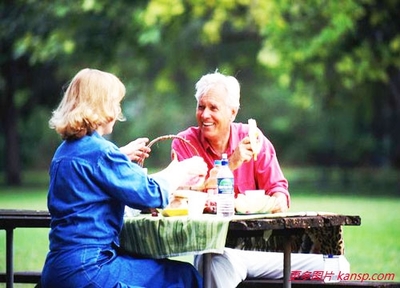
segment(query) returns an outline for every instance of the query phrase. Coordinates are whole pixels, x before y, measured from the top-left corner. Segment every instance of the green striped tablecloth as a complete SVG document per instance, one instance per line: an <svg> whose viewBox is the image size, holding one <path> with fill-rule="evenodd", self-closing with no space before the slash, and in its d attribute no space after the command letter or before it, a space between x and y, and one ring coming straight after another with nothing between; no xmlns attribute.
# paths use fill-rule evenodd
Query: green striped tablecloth
<svg viewBox="0 0 400 288"><path fill-rule="evenodd" d="M158 259L189 254L214 253L222 253L225 246L229 223L229 218L216 217L215 215L205 214L198 217L192 218L187 216L165 217L161 216L153 217L150 215L141 215L133 217L126 217L120 237L120 246L130 253L134 254Z"/></svg>
<svg viewBox="0 0 400 288"><path fill-rule="evenodd" d="M259 218L274 218L294 216L304 216L331 215L336 213L324 212L305 211L303 212L290 212L271 214L236 215L230 218L217 217L216 215L206 214L193 218L186 216L164 217L160 214L156 217L141 214L136 216L125 217L123 228L120 235L120 246L130 253L146 257L157 258L157 259L184 255L188 254L217 253L222 253L225 246L228 229L230 220L252 219Z"/></svg>

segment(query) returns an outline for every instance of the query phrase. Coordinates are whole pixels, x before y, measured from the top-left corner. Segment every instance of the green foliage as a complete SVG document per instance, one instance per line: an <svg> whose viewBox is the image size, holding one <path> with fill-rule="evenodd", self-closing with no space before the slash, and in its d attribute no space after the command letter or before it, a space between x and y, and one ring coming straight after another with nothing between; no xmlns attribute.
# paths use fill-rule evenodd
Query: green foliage
<svg viewBox="0 0 400 288"><path fill-rule="evenodd" d="M396 162L396 147L400 147L395 136L399 130L400 109L390 103L398 103L400 89L396 80L400 65L400 40L397 13L400 4L392 0L334 1L313 0L296 2L284 0L257 1L245 0L223 1L176 0L120 1L99 0L65 1L42 1L32 0L1 4L0 37L2 53L0 60L1 70L11 61L26 65L15 73L17 85L13 96L17 111L19 130L22 139L21 152L25 165L43 166L48 160L36 162L35 156L48 150L49 158L58 141L53 131L46 131L46 124L34 126L35 121L46 123L58 100L47 86L51 83L60 89L80 68L91 67L106 70L118 75L128 88L123 106L128 122L116 124L112 138L119 146L137 137L146 136L151 139L161 135L176 133L190 125L194 125L194 85L201 76L216 69L237 76L242 86L242 105L237 120L246 122L248 118L256 118L262 129L275 145L283 162L295 164L315 163L333 165L348 163L352 165L389 165ZM168 144L162 144L149 161L155 165L159 159L169 159ZM34 81L44 87L39 93L37 87L26 83L38 71L50 63L53 68ZM7 91L7 73L1 73L0 91ZM2 115L9 103L4 93L0 93ZM2 154L9 148L1 144ZM5 141L6 134L1 134L0 139ZM35 105L47 107L34 109ZM2 117L3 126L7 123Z"/></svg>
<svg viewBox="0 0 400 288"><path fill-rule="evenodd" d="M34 166L39 169L48 169L53 154L56 148L61 142L60 136L53 131L49 129L48 123L49 117L49 110L41 107L35 107L30 115L25 121L20 123L21 138L21 142L28 144L21 147L21 153L24 160L24 164L30 167Z"/></svg>
<svg viewBox="0 0 400 288"><path fill-rule="evenodd" d="M384 140L375 138L379 132L367 127L377 119L376 115L382 113L374 100L377 96L362 88L378 82L386 83L390 77L389 68L398 62L398 32L389 29L396 21L391 11L373 1L347 1L343 3L335 1L311 1L294 3L290 1L176 1L173 9L163 0L152 0L143 12L143 22L151 29L156 27L158 37L151 44L170 56L179 51L181 66L177 67L177 60L173 56L166 60L163 70L158 75L169 79L181 69L194 82L204 70L194 74L194 68L210 63L216 67L225 67L227 73L237 74L245 93L251 90L251 101L245 101L249 94L242 93L242 106L249 105L253 118L258 118L284 153L282 158L292 162L313 162L332 165L368 163ZM288 98L275 105L273 96L266 90L272 90L279 96ZM384 31L385 36L380 43L372 35ZM182 35L188 35L187 31L191 32L190 41L180 42ZM392 1L385 1L388 7L395 8L396 4ZM320 159L322 155L331 155L331 159ZM351 153L346 153L350 147L355 147ZM187 71L185 62L188 58L189 63ZM157 85L161 93L166 90ZM391 156L385 151L383 158ZM254 85L256 89L244 90ZM366 95L359 97L360 90ZM158 43L169 43L160 47ZM238 119L247 119L239 115ZM395 123L393 129L399 129ZM389 20L390 24L381 20ZM264 113L266 108L270 113Z"/></svg>

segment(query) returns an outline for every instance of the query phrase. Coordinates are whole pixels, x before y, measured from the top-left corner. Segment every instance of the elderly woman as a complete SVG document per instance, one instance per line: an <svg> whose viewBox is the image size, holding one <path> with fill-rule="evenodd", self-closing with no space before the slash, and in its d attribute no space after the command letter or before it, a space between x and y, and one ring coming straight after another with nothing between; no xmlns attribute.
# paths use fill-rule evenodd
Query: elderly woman
<svg viewBox="0 0 400 288"><path fill-rule="evenodd" d="M199 156L180 162L174 161L165 169L151 176L147 176L142 167L130 161L146 156L149 151L145 148L146 138L141 138L123 147L119 148L102 137L112 132L115 122L122 119L120 103L125 94L125 87L117 77L112 74L93 69L82 69L72 80L50 122L50 127L56 130L64 140L55 152L50 169L50 185L48 195L48 208L51 214L50 247L43 270L41 281L43 287L202 287L202 278L191 264L167 259L161 260L148 259L119 254L119 237L122 226L125 205L138 209L167 206L169 199L169 193L195 175L206 175L207 166Z"/></svg>
<svg viewBox="0 0 400 288"><path fill-rule="evenodd" d="M233 171L235 184L235 194L242 193L246 190L263 189L266 194L276 198L275 205L272 210L273 213L287 211L290 204L290 195L288 191L288 183L283 174L277 159L275 150L271 142L259 131L259 139L261 147L256 161L250 140L248 124L236 123L234 121L239 109L240 101L240 86L236 78L216 72L204 76L197 82L195 97L197 101L196 117L198 126L188 128L177 135L188 139L208 165L209 171L213 166L214 160L221 159L222 153L227 153L229 160L229 167ZM235 287L242 281L248 277L255 278L266 278L275 279L283 277L283 253L247 251L225 248L224 254L213 254L211 268L213 287ZM322 255L312 254L292 254L292 270L301 271L323 271L324 264ZM180 141L174 140L171 147L176 153L180 161L192 157L192 150ZM202 266L202 256L195 259L196 266L201 270Z"/></svg>

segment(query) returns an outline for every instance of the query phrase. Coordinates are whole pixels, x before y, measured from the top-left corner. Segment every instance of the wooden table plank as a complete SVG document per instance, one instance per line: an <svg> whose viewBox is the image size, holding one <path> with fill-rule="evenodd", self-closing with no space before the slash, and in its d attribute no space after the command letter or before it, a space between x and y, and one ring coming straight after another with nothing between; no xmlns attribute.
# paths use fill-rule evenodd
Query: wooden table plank
<svg viewBox="0 0 400 288"><path fill-rule="evenodd" d="M316 228L320 227L339 226L349 226L347 225L357 226L361 225L361 219L359 216L339 215L320 215L316 216L296 216L268 218L250 219L246 219L232 220L229 225L229 230L247 231L268 230L290 229L301 228L309 228L313 227Z"/></svg>

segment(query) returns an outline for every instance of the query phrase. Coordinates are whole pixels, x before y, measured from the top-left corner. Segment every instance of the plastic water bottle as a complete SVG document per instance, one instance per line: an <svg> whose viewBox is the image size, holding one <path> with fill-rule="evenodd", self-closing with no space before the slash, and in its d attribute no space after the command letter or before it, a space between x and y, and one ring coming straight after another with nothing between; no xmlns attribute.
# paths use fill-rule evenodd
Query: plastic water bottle
<svg viewBox="0 0 400 288"><path fill-rule="evenodd" d="M221 165L218 172L217 177L217 185L218 189L217 202L217 216L226 217L230 217L234 215L234 178L233 174L228 165L227 153L222 154Z"/></svg>

